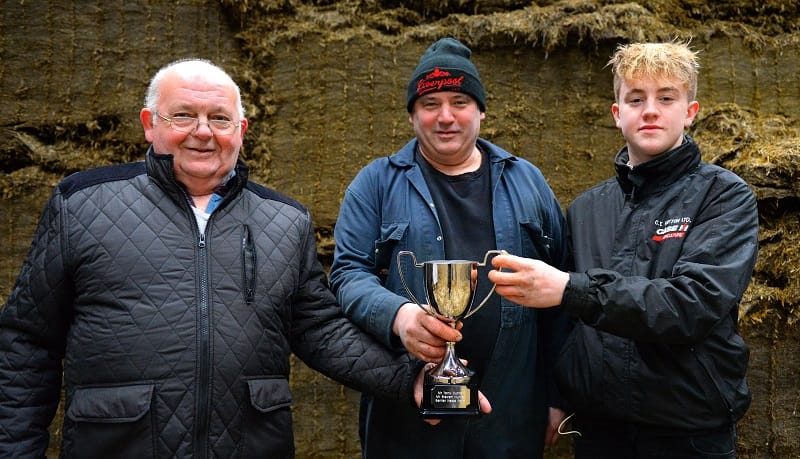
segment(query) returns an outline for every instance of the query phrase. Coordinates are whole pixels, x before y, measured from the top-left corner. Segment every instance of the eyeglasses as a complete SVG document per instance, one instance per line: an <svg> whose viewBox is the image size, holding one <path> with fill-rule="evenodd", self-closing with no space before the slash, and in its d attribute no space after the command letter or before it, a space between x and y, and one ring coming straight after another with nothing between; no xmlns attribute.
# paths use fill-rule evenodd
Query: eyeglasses
<svg viewBox="0 0 800 459"><path fill-rule="evenodd" d="M156 115L163 120L174 130L179 132L190 133L195 131L201 124L198 117L184 116L179 116L167 117L155 111ZM241 121L235 122L225 119L218 118L208 119L205 123L215 134L224 135L230 135L241 125Z"/></svg>

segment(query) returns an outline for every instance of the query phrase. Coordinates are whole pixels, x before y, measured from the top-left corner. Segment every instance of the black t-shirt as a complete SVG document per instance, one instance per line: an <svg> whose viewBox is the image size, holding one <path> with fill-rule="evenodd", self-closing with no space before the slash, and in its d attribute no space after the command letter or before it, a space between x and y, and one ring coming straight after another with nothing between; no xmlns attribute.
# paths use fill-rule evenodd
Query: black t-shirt
<svg viewBox="0 0 800 459"><path fill-rule="evenodd" d="M453 260L468 260L482 262L488 250L496 249L492 207L491 170L487 154L481 150L482 161L478 170L454 176L443 174L428 163L418 150L416 154L416 160L420 165L429 188L439 217L443 233L446 259ZM498 335L500 320L500 300L495 292L480 311L464 320L463 339L456 346L457 353L460 358L468 360L468 367L476 372L476 377L479 381L491 355ZM478 269L478 282L473 307L477 307L486 296L492 285L486 276L491 266Z"/></svg>

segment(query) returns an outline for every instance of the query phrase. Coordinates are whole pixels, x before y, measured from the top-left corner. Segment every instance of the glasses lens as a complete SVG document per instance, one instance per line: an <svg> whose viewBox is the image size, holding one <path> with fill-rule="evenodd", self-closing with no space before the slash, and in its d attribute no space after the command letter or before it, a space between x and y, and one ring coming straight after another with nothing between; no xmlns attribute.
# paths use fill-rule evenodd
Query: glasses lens
<svg viewBox="0 0 800 459"><path fill-rule="evenodd" d="M171 124L173 128L178 131L185 132L189 132L193 131L198 124L198 118L190 117L179 116L171 117Z"/></svg>
<svg viewBox="0 0 800 459"><path fill-rule="evenodd" d="M181 132L193 132L199 125L199 119L195 117L181 116L176 116L169 118L159 115L166 121L168 122L172 129ZM221 119L212 119L205 123L215 134L228 135L234 132L238 124L229 120Z"/></svg>
<svg viewBox="0 0 800 459"><path fill-rule="evenodd" d="M236 124L229 120L215 119L209 121L209 125L211 129L215 132L219 134L230 134L235 130Z"/></svg>

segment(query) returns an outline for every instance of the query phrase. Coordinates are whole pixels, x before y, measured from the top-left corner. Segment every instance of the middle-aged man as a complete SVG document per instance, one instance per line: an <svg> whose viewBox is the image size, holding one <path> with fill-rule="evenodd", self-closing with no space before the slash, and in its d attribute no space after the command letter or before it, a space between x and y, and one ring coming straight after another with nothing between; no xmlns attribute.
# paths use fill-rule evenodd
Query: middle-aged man
<svg viewBox="0 0 800 459"><path fill-rule="evenodd" d="M6 304L0 312L0 458L42 458L48 445L48 428L59 402L63 367L66 398L61 455L66 458L288 458L294 455L289 377L291 351L310 366L343 383L412 408L412 384L422 365L405 354L391 353L343 317L317 258L314 231L308 211L296 202L248 180L248 169L237 159L247 125L238 87L224 71L205 60L185 60L163 67L151 81L140 117L146 138L152 144L144 162L100 168L71 175L58 184L45 207L30 250Z"/></svg>
<svg viewBox="0 0 800 459"><path fill-rule="evenodd" d="M454 259L482 261L488 250L499 249L563 266L565 254L562 210L538 168L478 136L487 105L484 89L467 47L450 37L434 42L422 56L408 83L407 110L416 137L393 155L376 160L364 168L347 188L335 229L335 256L331 271L331 284L348 317L385 345L406 351L428 362L438 362L445 353L445 341L458 341L457 352L476 373L480 389L492 403L492 415L458 420L451 417L434 426L426 424L412 405L363 393L359 424L364 458L528 458L541 457L547 429L548 444L555 440L554 430L565 413L552 408L549 426L547 406L557 401L546 382L548 369L565 334L566 319L558 310L534 311L493 295L490 302L464 322L461 332L429 315L406 297L395 258L400 250L411 250L419 261ZM420 275L412 276L413 265L406 256L406 271L415 298L425 298ZM478 280L477 299L484 298L490 284L482 273Z"/></svg>

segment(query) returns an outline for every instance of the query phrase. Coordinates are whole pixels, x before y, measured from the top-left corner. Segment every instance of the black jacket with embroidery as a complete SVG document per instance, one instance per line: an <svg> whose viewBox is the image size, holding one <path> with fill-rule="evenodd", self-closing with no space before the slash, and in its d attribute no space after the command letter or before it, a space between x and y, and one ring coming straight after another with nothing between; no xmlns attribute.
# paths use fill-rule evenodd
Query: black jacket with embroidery
<svg viewBox="0 0 800 459"><path fill-rule="evenodd" d="M410 399L417 364L404 355L393 355L342 316L317 257L313 225L306 208L276 192L247 181L248 169L239 162L231 188L209 219L205 234L201 235L184 193L174 180L172 156L149 152L145 162L103 168L72 175L59 183L45 208L30 250L6 305L0 311L0 457L42 458L48 443L47 429L59 402L63 362L66 409L61 457L92 458L292 457L294 453L291 419L292 395L289 388L290 351L316 370L352 387L392 398Z"/></svg>
<svg viewBox="0 0 800 459"><path fill-rule="evenodd" d="M615 161L617 175L582 194L568 207L567 216L574 267L561 305L577 322L559 357L556 377L564 396L579 415L638 423L672 429L705 429L729 425L743 416L751 399L745 376L750 351L737 331L738 305L750 279L757 255L758 213L754 194L742 179L725 169L702 162L697 144L687 136L683 145L633 169L627 167L627 148L619 152Z"/></svg>

